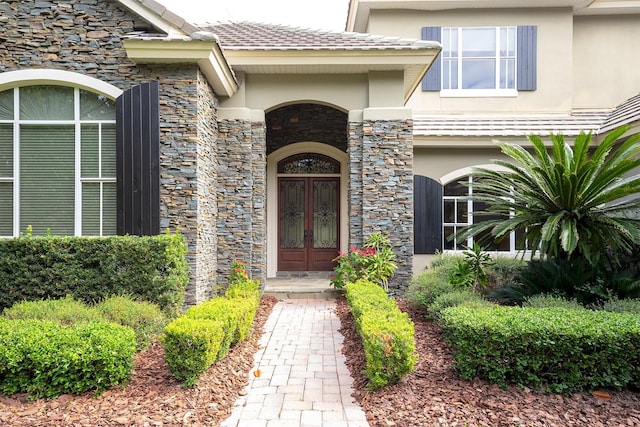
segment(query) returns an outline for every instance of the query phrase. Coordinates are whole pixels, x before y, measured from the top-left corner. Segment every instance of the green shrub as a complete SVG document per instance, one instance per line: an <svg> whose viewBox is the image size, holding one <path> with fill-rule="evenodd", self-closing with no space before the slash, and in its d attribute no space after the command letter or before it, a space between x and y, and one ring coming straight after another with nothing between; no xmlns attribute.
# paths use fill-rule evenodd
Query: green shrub
<svg viewBox="0 0 640 427"><path fill-rule="evenodd" d="M224 336L224 326L222 320L198 319L182 316L169 323L165 328L161 340L165 353L165 359L173 376L179 380L186 386L191 386L195 385L199 376L207 370L217 359Z"/></svg>
<svg viewBox="0 0 640 427"><path fill-rule="evenodd" d="M429 305L428 312L430 316L437 319L439 316L441 311L447 308L457 306L466 303L480 303L485 301L479 293L469 290L461 289L442 294L435 298L435 300ZM487 301L487 306L493 305ZM474 305L478 308L481 304Z"/></svg>
<svg viewBox="0 0 640 427"><path fill-rule="evenodd" d="M640 315L640 299L620 299L614 298L608 300L602 304L601 309L608 312L628 313L632 313L636 315Z"/></svg>
<svg viewBox="0 0 640 427"><path fill-rule="evenodd" d="M121 325L131 327L135 332L137 347L138 351L147 349L152 342L158 337L164 327L168 323L166 317L157 305L148 302L138 301L134 301L131 297L125 296L111 296L100 302L95 307L103 316L107 320Z"/></svg>
<svg viewBox="0 0 640 427"><path fill-rule="evenodd" d="M509 382L523 387L544 388L551 392L567 394L584 390L589 391L599 388L618 389L631 386L637 388L640 384L640 323L640 318L632 314L557 308L541 309L497 306L492 308L482 309L459 306L446 309L441 312L441 322L447 340L453 348L457 368L463 378L470 380L476 377L486 379L505 388Z"/></svg>
<svg viewBox="0 0 640 427"><path fill-rule="evenodd" d="M421 308L426 310L439 295L456 290L456 288L450 281L450 275L454 271L456 263L445 266L434 267L412 277L405 295L408 301ZM452 259L455 257L447 257L447 259Z"/></svg>
<svg viewBox="0 0 640 427"><path fill-rule="evenodd" d="M504 256L498 256L493 259L492 265L487 269L488 281L487 289L496 289L507 285L516 283L517 279L520 275L527 265L527 262L520 258L512 258Z"/></svg>
<svg viewBox="0 0 640 427"><path fill-rule="evenodd" d="M222 328L223 336L216 360L219 360L226 356L235 338L238 334L239 313L227 298L221 297L215 297L190 308L185 312L184 316L193 319L199 319L218 320Z"/></svg>
<svg viewBox="0 0 640 427"><path fill-rule="evenodd" d="M0 308L9 307L19 301L63 298L69 294L88 303L95 303L112 294L125 294L158 304L167 315L174 317L181 312L184 300L184 291L188 282L188 269L185 257L187 247L181 234L166 234L158 236L119 236L100 238L76 237L24 237L0 240Z"/></svg>
<svg viewBox="0 0 640 427"><path fill-rule="evenodd" d="M0 391L7 395L19 392L29 393L30 398L52 398L61 394L72 393L77 394L90 390L103 391L110 387L128 380L133 366L132 357L135 351L135 339L133 331L129 328L105 322L83 322L64 326L54 322L31 320L14 320L0 319Z"/></svg>
<svg viewBox="0 0 640 427"><path fill-rule="evenodd" d="M560 295L548 294L541 294L526 298L522 305L523 307L540 308L553 308L580 309L584 309L584 307L574 299L568 299Z"/></svg>
<svg viewBox="0 0 640 427"><path fill-rule="evenodd" d="M35 320L45 320L55 322L64 325L68 325L79 322L98 321L107 321L101 312L68 295L65 298L54 300L22 301L17 303L3 311L3 317L10 319Z"/></svg>
<svg viewBox="0 0 640 427"><path fill-rule="evenodd" d="M356 328L362 339L366 361L365 373L369 379L368 387L373 390L396 383L405 375L413 371L417 357L415 350L414 325L406 313L401 312L394 300L390 299L382 288L370 282L360 280L345 287L347 300L353 314Z"/></svg>

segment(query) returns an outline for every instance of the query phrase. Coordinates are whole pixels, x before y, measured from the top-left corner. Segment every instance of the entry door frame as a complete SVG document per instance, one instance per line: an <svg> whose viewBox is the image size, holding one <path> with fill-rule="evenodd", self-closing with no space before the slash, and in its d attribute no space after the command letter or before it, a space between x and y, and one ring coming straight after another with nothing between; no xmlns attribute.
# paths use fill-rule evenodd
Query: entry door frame
<svg viewBox="0 0 640 427"><path fill-rule="evenodd" d="M337 255L340 248L340 177L332 174L324 175L310 175L278 176L278 183L278 267L279 271L331 271L334 266L332 261ZM281 248L280 236L282 232L281 225L282 182L303 182L304 192L303 210L304 214L304 232L302 248ZM336 246L332 248L314 248L315 214L314 204L315 196L315 183L322 182L336 182L335 190L336 222Z"/></svg>
<svg viewBox="0 0 640 427"><path fill-rule="evenodd" d="M329 174L321 176L340 176L340 182L340 251L346 252L349 239L348 194L349 175L348 170L349 158L347 153L329 145L315 142L302 142L288 145L277 150L267 156L267 183L266 206L266 238L267 278L275 278L278 270L277 262L278 256L278 176L285 176L277 174L277 163L281 160L295 154L309 152L323 154L331 157L340 162L340 174Z"/></svg>

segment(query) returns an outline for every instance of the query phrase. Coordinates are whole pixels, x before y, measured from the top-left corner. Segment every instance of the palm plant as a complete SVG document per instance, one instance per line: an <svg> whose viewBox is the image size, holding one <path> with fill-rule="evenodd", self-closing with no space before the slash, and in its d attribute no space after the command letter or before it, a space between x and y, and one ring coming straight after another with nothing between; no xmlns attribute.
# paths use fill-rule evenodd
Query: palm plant
<svg viewBox="0 0 640 427"><path fill-rule="evenodd" d="M483 168L473 171L478 180L474 183L472 199L489 205L486 215L491 217L468 228L466 235L475 235L488 230L494 240L500 240L513 231L520 231L534 255L538 250L542 257L570 260L582 257L595 267L607 247L611 253L629 252L640 240L640 219L637 215L640 204L640 175L631 173L640 165L640 134L622 138L629 128L625 126L612 131L595 149L591 149L592 135L582 131L571 148L562 135L551 135L550 151L538 136L528 136L533 147L532 154L519 145L498 142L500 149L511 161L494 160L504 171L497 171Z"/></svg>

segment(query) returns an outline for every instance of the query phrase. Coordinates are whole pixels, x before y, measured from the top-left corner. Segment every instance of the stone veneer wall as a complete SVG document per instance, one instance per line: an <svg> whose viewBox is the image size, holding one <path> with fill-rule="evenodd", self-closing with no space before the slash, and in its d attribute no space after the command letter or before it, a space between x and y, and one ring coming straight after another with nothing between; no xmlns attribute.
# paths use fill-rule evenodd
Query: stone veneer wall
<svg viewBox="0 0 640 427"><path fill-rule="evenodd" d="M252 132L252 149L253 203L252 226L253 235L252 261L250 272L253 279L259 280L263 286L266 282L267 262L266 250L267 246L266 224L267 222L266 215L266 194L267 190L266 173L267 162L266 155L266 126L264 122L252 122L251 130Z"/></svg>
<svg viewBox="0 0 640 427"><path fill-rule="evenodd" d="M215 242L206 237L207 232L216 231L205 223L215 214L215 202L207 202L207 196L215 193L211 184L207 190L207 182L215 178L215 167L198 174L198 168L214 156L213 146L207 145L215 139L215 128L203 118L217 107L213 94L204 88L197 66L184 64L168 65L138 66L128 59L122 44L122 37L136 28L149 25L109 0L22 1L0 1L0 72L38 68L58 69L88 75L125 90L143 82L158 79L160 86L161 142L161 224L162 229L179 227L188 242L188 260L191 270L186 302L191 305L210 293L211 284L215 282ZM201 217L200 207L205 215Z"/></svg>
<svg viewBox="0 0 640 427"><path fill-rule="evenodd" d="M413 177L412 120L369 121L365 120L362 124L361 131L362 138L359 142L359 124L351 122L349 143L350 153L350 212L351 216L350 233L354 235L351 242L358 247L371 233L382 232L389 235L399 268L389 284L390 289L401 291L405 290L412 275L413 223ZM354 218L361 206L361 227Z"/></svg>
<svg viewBox="0 0 640 427"><path fill-rule="evenodd" d="M246 264L248 270L252 271L253 259L253 228L252 217L254 213L253 193L254 189L254 175L252 144L252 125L250 120L241 120L225 119L218 122L219 137L217 144L217 148L219 159L217 189L218 203L217 232L219 285L226 286L232 260L240 260Z"/></svg>

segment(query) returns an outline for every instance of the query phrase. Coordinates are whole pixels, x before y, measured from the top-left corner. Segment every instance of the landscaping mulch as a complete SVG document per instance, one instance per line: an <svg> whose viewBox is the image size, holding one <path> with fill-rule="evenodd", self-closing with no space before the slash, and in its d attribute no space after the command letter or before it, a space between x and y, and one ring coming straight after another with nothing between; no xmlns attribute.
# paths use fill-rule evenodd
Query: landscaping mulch
<svg viewBox="0 0 640 427"><path fill-rule="evenodd" d="M608 391L609 401L584 393L568 397L512 388L506 391L480 380L470 382L459 379L454 368L450 350L444 342L440 328L400 300L401 308L409 313L415 322L417 351L419 355L416 371L397 384L376 392L366 391L367 380L362 373L365 363L361 342L353 326L353 320L345 299L340 298L336 310L342 323L341 332L345 337L343 351L355 381L355 396L362 406L372 427L459 426L540 426L549 427L596 426L616 427L640 426L640 393ZM216 426L230 415L235 401L246 386L263 326L277 300L265 295L257 313L252 335L245 341L234 347L226 357L211 367L200 379L196 387L185 389L171 376L165 363L162 347L156 342L146 351L137 354L131 381L126 387L113 388L99 395L88 393L79 396L63 395L56 399L28 401L26 395L0 396L0 426L141 426Z"/></svg>
<svg viewBox="0 0 640 427"><path fill-rule="evenodd" d="M266 295L262 300L254 321L253 334L233 348L225 358L215 364L201 376L195 388L185 388L172 377L164 360L163 349L157 341L146 351L137 353L131 380L127 386L113 388L95 397L94 392L78 396L64 395L52 400L40 400L29 402L26 395L0 396L0 426L72 426L76 427L115 426L216 426L230 415L234 402L248 382L248 375L253 365L253 357L259 347L259 339L265 322L277 300Z"/></svg>
<svg viewBox="0 0 640 427"><path fill-rule="evenodd" d="M410 314L415 324L416 349L419 356L415 372L405 377L400 383L376 392L366 391L367 379L362 373L365 366L362 345L353 326L353 320L346 302L343 298L338 301L337 313L342 323L341 333L345 336L343 352L355 381L355 397L362 406L372 427L403 426L487 426L496 427L533 426L556 427L582 426L597 427L640 426L640 393L628 391L615 391L605 390L601 398L585 392L568 397L513 387L505 390L478 379L471 382L460 379L455 371L450 349L444 341L441 328L435 323L425 319L424 313L414 310L404 301L398 300L402 309Z"/></svg>

